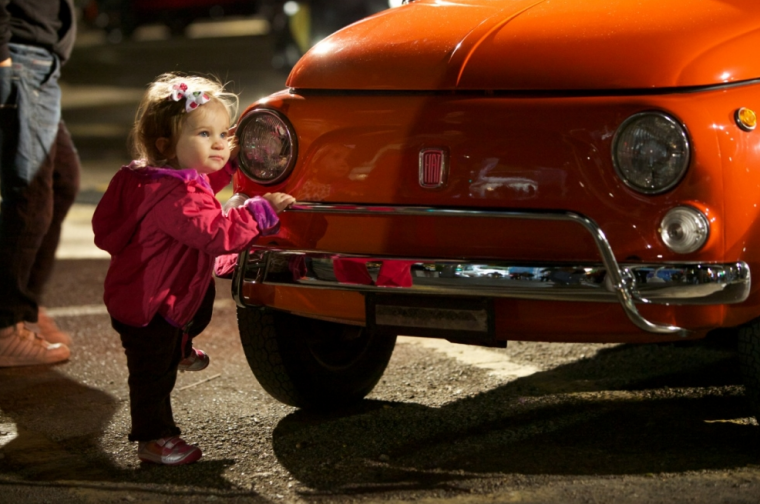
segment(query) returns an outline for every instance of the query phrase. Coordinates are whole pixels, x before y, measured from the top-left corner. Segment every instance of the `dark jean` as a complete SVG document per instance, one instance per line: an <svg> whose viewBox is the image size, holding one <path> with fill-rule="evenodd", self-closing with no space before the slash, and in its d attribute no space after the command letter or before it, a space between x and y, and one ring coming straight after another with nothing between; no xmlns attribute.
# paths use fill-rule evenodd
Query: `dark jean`
<svg viewBox="0 0 760 504"><path fill-rule="evenodd" d="M39 300L52 270L63 221L78 192L80 167L78 155L66 127L61 120L59 76L60 64L56 55L42 48L15 44L9 44L13 67L0 67L0 193L2 200L0 207L0 311L0 329L22 321L37 322Z"/></svg>
<svg viewBox="0 0 760 504"><path fill-rule="evenodd" d="M212 280L201 305L186 331L170 324L158 313L146 327L137 327L124 324L112 318L112 326L120 335L127 359L127 365L129 373L128 383L130 392L130 410L132 426L129 436L129 441L149 441L165 437L178 436L181 432L174 422L170 396L176 382L178 363L192 348L192 339L203 331L211 319L215 294L215 288Z"/></svg>

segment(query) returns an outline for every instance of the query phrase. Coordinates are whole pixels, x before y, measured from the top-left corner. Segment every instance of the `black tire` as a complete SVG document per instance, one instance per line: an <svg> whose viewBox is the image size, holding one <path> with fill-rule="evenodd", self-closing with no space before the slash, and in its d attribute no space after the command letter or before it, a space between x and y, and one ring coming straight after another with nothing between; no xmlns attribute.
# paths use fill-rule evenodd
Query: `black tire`
<svg viewBox="0 0 760 504"><path fill-rule="evenodd" d="M314 409L329 409L344 406L362 399L372 390L381 377L390 359L395 345L396 337L371 335L363 327L347 325L306 318L274 310L255 308L238 308L238 325L244 350L248 363L256 378L265 390L276 399L291 406Z"/></svg>
<svg viewBox="0 0 760 504"><path fill-rule="evenodd" d="M738 351L741 371L745 387L745 394L749 402L756 419L760 422L760 320L756 320L740 328L738 334Z"/></svg>

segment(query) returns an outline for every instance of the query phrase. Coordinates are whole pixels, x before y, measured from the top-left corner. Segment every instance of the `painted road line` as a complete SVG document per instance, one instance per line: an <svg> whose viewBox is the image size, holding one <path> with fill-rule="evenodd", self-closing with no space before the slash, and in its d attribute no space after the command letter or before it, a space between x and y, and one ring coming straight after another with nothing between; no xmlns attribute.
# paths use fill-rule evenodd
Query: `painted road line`
<svg viewBox="0 0 760 504"><path fill-rule="evenodd" d="M494 376L507 380L512 380L531 375L539 371L535 366L523 365L509 361L505 355L483 348L452 343L441 339L400 336L397 341L402 344L412 345L436 351L463 364L482 369ZM108 315L105 305L100 304L75 306L47 308L47 313L52 317L69 317L99 315ZM233 308L235 304L233 299L217 299L214 304L214 308Z"/></svg>
<svg viewBox="0 0 760 504"><path fill-rule="evenodd" d="M106 252L97 248L94 243L94 235L91 224L92 216L95 207L92 205L74 204L71 208L66 218L63 223L60 241L56 254L57 259L107 259L111 256Z"/></svg>
<svg viewBox="0 0 760 504"><path fill-rule="evenodd" d="M519 364L509 361L505 355L484 348L452 343L442 339L400 336L397 341L401 343L413 345L437 351L464 364L487 370L491 375L510 380L528 376L540 371L537 367Z"/></svg>
<svg viewBox="0 0 760 504"><path fill-rule="evenodd" d="M18 437L18 432L16 424L12 422L6 423L0 423L0 449Z"/></svg>
<svg viewBox="0 0 760 504"><path fill-rule="evenodd" d="M86 305L63 307L46 308L47 314L52 317L71 317L95 315L107 315L108 313L104 304L94 304L92 305ZM219 299L214 302L214 308L231 308L235 306L233 299Z"/></svg>
<svg viewBox="0 0 760 504"><path fill-rule="evenodd" d="M102 304L95 305L87 305L67 307L46 308L46 313L51 317L73 317L78 316L99 315L108 314L106 307Z"/></svg>

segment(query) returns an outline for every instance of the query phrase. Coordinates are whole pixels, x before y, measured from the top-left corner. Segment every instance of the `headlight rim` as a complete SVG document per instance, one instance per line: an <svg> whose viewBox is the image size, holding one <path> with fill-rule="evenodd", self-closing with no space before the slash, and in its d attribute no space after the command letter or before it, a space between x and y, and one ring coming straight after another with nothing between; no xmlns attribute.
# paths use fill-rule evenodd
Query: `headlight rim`
<svg viewBox="0 0 760 504"><path fill-rule="evenodd" d="M669 113L661 110L647 110L635 113L625 119L618 127L613 137L611 145L611 154L613 166L618 177L626 186L635 192L649 196L659 195L670 191L680 184L688 172L690 167L692 156L692 144L688 129L684 123ZM618 159L618 143L627 126L643 116L657 116L676 126L683 138L685 150L685 160L684 167L681 171L680 175L674 179L671 183L661 188L655 189L647 189L634 184L625 176L621 169Z"/></svg>
<svg viewBox="0 0 760 504"><path fill-rule="evenodd" d="M289 176L295 166L298 156L298 138L292 124L284 114L275 109L263 107L259 107L250 110L241 118L235 132L240 149L238 153L238 166L247 178L260 185L269 186L280 183ZM270 180L263 180L255 176L250 170L243 158L243 148L241 138L241 132L245 131L245 127L257 114L264 114L273 116L284 124L291 144L291 156L288 164L281 174Z"/></svg>

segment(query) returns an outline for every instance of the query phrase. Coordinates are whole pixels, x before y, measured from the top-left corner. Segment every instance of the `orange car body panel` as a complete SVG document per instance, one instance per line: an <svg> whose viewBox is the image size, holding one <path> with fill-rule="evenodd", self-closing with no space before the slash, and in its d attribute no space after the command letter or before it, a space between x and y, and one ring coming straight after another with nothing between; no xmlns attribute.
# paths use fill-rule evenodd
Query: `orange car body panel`
<svg viewBox="0 0 760 504"><path fill-rule="evenodd" d="M354 24L317 44L295 67L287 83L288 87L331 89L387 89L422 90L463 89L544 90L569 89L635 89L698 86L757 78L760 64L754 56L754 48L760 44L760 14L754 1L692 0L641 0L634 2L627 0L518 0L504 1L470 0L421 0L407 7L388 10Z"/></svg>
<svg viewBox="0 0 760 504"><path fill-rule="evenodd" d="M249 106L277 110L293 123L298 139L298 161L291 175L278 185L260 186L238 173L234 190L250 195L280 190L294 195L298 201L491 209L567 210L590 217L602 228L619 262L746 262L752 271L760 271L760 197L760 132L740 130L733 116L738 107L760 108L760 63L755 54L760 41L760 14L753 0L653 1L422 0L359 21L319 43L296 65L286 84L291 88ZM598 261L599 255L589 235L569 223L456 218L311 215L285 212L281 234L265 242L285 248L397 257L507 259L517 261ZM683 180L672 190L655 196L639 194L625 185L612 167L611 141L619 125L634 113L653 110L666 112L686 126L692 147L691 165ZM496 299L496 334L503 339L562 341L660 341L679 338L646 333L635 327L616 304ZM247 302L352 324L364 324L364 302L361 293L252 284L242 292ZM715 328L736 326L760 316L760 289L753 284L748 300L737 304L700 306L647 305L639 308L651 320L688 327L696 338ZM667 209L686 203L703 211L712 224L706 246L691 254L674 254L660 240L658 226ZM436 191L418 184L418 155L426 147L445 148L451 159L449 183Z"/></svg>

